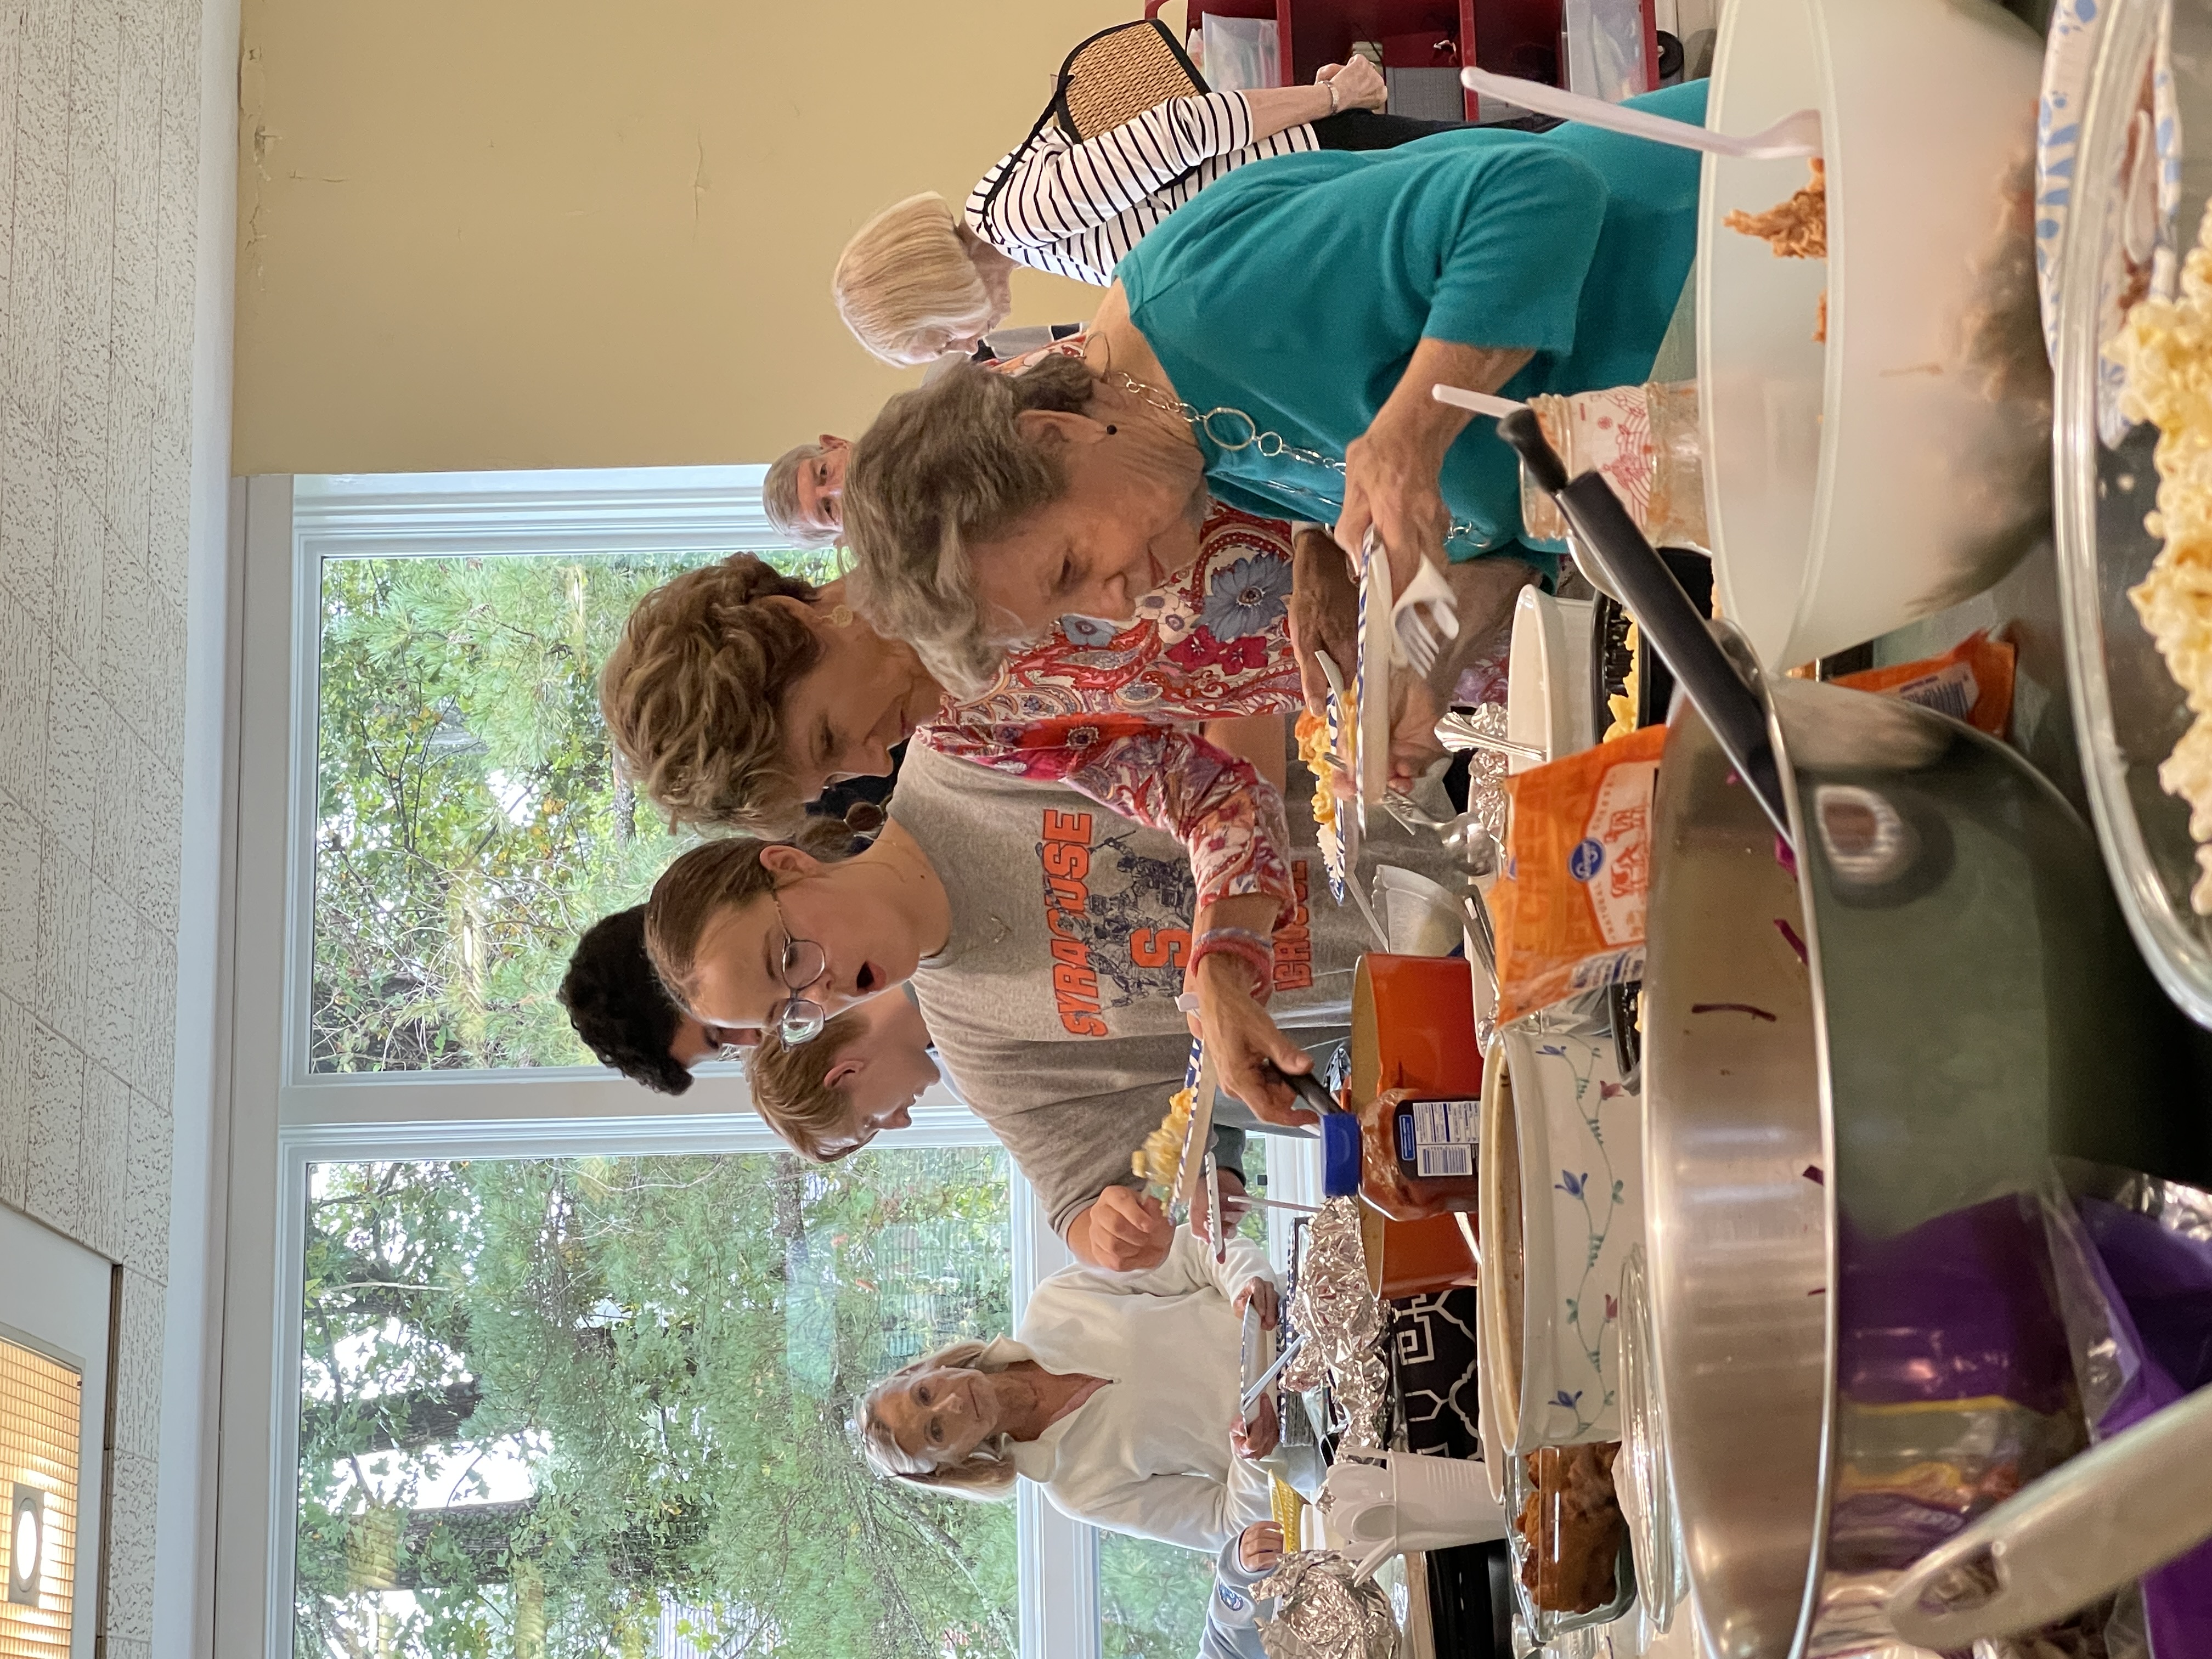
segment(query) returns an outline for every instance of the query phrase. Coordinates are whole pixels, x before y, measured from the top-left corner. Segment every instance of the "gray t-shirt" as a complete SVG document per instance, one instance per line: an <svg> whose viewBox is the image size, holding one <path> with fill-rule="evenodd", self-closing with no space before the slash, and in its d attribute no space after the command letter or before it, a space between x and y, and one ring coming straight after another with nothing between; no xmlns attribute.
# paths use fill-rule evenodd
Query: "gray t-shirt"
<svg viewBox="0 0 2212 1659"><path fill-rule="evenodd" d="M954 1053L940 1042L939 1056L958 1092L988 1124L1034 1188L1054 1231L1060 1232L1109 1185L1136 1186L1131 1156L1166 1114L1171 1096L1182 1086L1187 1070L1188 1036L1155 1036L1104 1039L1091 1044L1051 1044L963 1036ZM1260 1125L1241 1102L1224 1093L1216 1098L1216 1153L1222 1164L1242 1174L1245 1132L1271 1127ZM1349 1035L1342 1027L1311 1027L1298 1032L1321 1066L1330 1049Z"/></svg>
<svg viewBox="0 0 2212 1659"><path fill-rule="evenodd" d="M1196 890L1184 849L1172 836L1136 824L1061 786L1028 781L918 748L905 761L889 812L927 852L946 890L951 918L946 946L921 963L917 985L933 1033L943 1012L952 1024L1041 1042L1092 1043L1107 1037L1187 1033L1185 1017L1175 1004L1182 992ZM1270 1011L1280 1027L1346 1023L1358 955L1376 945L1356 908L1329 901L1305 791L1294 786L1286 805L1291 832L1295 914L1277 927L1277 978ZM1411 867L1424 868L1418 849L1405 848ZM1425 864L1443 860L1438 847Z"/></svg>
<svg viewBox="0 0 2212 1659"><path fill-rule="evenodd" d="M915 982L920 1006L954 1085L1006 1146L1060 1228L1109 1183L1132 1182L1128 1160L1182 1084L1190 1045L1185 1015L1177 1008L1196 890L1182 847L1171 836L1136 825L1060 785L1029 781L918 747L908 753L889 812L921 846L946 888L951 918L946 946L921 963ZM1334 904L1314 840L1308 777L1294 763L1288 808L1297 908L1277 930L1277 985L1269 1009L1278 1024L1316 1050L1344 1036L1358 957L1377 945L1356 908ZM1394 833L1370 840L1385 860L1445 880L1448 858L1432 836L1415 840Z"/></svg>

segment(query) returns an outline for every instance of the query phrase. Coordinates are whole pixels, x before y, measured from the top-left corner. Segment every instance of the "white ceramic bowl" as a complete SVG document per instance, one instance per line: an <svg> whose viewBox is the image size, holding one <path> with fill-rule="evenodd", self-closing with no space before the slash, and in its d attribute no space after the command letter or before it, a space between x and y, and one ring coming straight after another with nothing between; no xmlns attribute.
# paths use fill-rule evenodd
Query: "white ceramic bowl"
<svg viewBox="0 0 2212 1659"><path fill-rule="evenodd" d="M1480 1425L1485 1459L1494 1488L1502 1494L1508 1486L1506 1470L1517 1441L1524 1247L1522 1237L1516 1123L1502 1036L1487 1051L1482 1101L1481 1155L1478 1167L1478 1232L1482 1251L1478 1282L1478 1359L1481 1413Z"/></svg>
<svg viewBox="0 0 2212 1659"><path fill-rule="evenodd" d="M1515 1028L1500 1031L1486 1076L1481 1236L1485 1249L1481 1316L1495 1421L1501 1445L1510 1451L1620 1439L1619 1349L1607 1335L1618 1322L1621 1266L1643 1234L1641 1102L1621 1088L1611 1036Z"/></svg>
<svg viewBox="0 0 2212 1659"><path fill-rule="evenodd" d="M2031 30L1988 0L1731 0L1721 21L1707 119L1714 130L1747 134L1802 107L1822 112L1829 212L1827 261L1784 259L1721 222L1729 210L1765 211L1807 182L1805 161L1704 161L1697 284L1701 421L1707 505L1722 607L1771 667L1788 667L1856 645L1984 590L2007 572L2048 523L2049 384L2035 294L2030 191L2041 50ZM1827 292L1827 344L1813 339L1822 289Z"/></svg>
<svg viewBox="0 0 2212 1659"><path fill-rule="evenodd" d="M1506 736L1511 741L1540 748L1549 760L1577 752L1594 744L1591 678L1592 601L1557 599L1532 586L1522 588L1516 605L1509 654ZM1523 771L1540 762L1515 755L1508 758L1508 772Z"/></svg>

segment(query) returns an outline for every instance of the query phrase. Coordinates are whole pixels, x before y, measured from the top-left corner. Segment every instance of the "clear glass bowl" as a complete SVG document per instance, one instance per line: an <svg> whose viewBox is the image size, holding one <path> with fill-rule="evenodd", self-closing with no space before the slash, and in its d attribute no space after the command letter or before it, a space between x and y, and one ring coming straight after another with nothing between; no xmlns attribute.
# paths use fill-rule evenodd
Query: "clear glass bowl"
<svg viewBox="0 0 2212 1659"><path fill-rule="evenodd" d="M1537 1645L1547 1646L1571 1632L1613 1624L1626 1616L1636 1604L1638 1585L1632 1540L1623 1534L1615 1566L1616 1595L1609 1602L1580 1613L1554 1611L1538 1607L1522 1577L1532 1547L1513 1518L1521 1515L1534 1487L1527 1470L1527 1455L1508 1455L1504 1472L1505 1505L1509 1519L1506 1534L1517 1618Z"/></svg>
<svg viewBox="0 0 2212 1659"><path fill-rule="evenodd" d="M1687 1576L1675 1524L1673 1487L1667 1467L1662 1416L1657 1390L1651 1305L1644 1252L1640 1244L1632 1249L1623 1267L1620 1296L1620 1390L1622 1404L1622 1444L1614 1471L1616 1487L1628 1487L1632 1500L1622 1505L1628 1520L1639 1597L1653 1630L1667 1632L1687 1588Z"/></svg>
<svg viewBox="0 0 2212 1659"><path fill-rule="evenodd" d="M2085 777L2100 847L2133 935L2163 988L2199 1024L2212 1027L2212 926L2192 912L2188 896L2197 874L2185 803L2160 789L2156 770L2191 722L2185 702L2126 595L2144 579L2160 544L2142 525L2155 499L2154 428L2142 424L2109 447L2099 436L2100 339L2115 248L2126 233L2129 143L2155 47L2165 0L2114 0L2082 113L2072 205L2060 254L2056 329L2056 495L2058 562L2070 692ZM2212 0L2172 0L2172 62L2182 137L2178 222L2160 227L2161 241L2186 250L2212 191Z"/></svg>

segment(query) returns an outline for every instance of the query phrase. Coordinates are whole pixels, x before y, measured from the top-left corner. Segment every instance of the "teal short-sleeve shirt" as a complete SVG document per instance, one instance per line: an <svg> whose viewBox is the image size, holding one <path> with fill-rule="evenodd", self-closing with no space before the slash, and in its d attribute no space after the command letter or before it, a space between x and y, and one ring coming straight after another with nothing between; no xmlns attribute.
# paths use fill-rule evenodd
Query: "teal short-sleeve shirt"
<svg viewBox="0 0 2212 1659"><path fill-rule="evenodd" d="M1339 459L1388 400L1420 338L1536 353L1503 391L1515 398L1637 383L1648 376L1694 256L1699 163L1695 152L1570 124L1542 135L1487 128L1455 131L1386 152L1315 152L1254 163L1210 186L1150 234L1116 270L1135 321L1186 404L1249 414L1254 428ZM1255 444L1235 447L1245 422L1224 414L1200 434L1211 489L1232 504L1270 515L1330 520L1341 501L1341 475ZM1449 549L1456 559L1514 544L1520 530L1517 464L1489 419L1476 418L1449 452L1439 483L1455 520L1471 526ZM1637 106L1702 125L1705 84L1695 82L1633 100Z"/></svg>

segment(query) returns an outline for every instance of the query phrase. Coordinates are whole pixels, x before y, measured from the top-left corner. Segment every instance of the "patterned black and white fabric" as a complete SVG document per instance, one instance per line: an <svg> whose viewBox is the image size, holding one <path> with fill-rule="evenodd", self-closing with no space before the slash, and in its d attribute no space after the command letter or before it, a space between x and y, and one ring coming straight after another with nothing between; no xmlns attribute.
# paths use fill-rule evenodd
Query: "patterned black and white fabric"
<svg viewBox="0 0 2212 1659"><path fill-rule="evenodd" d="M1472 1287L1457 1289L1391 1302L1386 1341L1411 1450L1468 1459L1480 1457L1475 1326L1478 1294Z"/></svg>

